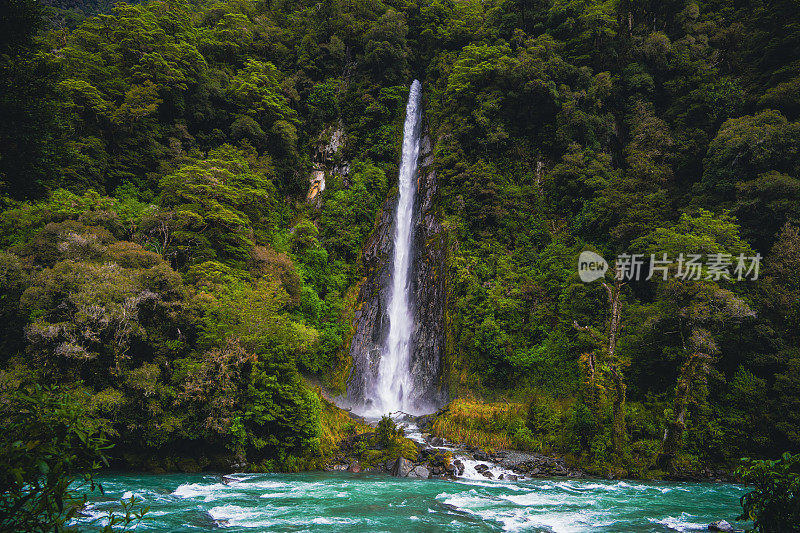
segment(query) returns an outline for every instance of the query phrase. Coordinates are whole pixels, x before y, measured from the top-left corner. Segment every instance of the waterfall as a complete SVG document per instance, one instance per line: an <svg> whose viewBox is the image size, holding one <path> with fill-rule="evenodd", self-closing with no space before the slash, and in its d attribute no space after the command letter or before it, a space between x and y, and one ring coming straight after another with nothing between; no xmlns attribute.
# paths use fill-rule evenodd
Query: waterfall
<svg viewBox="0 0 800 533"><path fill-rule="evenodd" d="M412 394L414 380L411 374L411 336L414 325L410 297L409 277L414 238L412 230L414 199L416 192L416 179L420 142L421 106L421 83L414 79L410 89L406 110L401 160L398 179L399 191L395 217L393 243L393 259L391 275L391 289L388 307L389 331L382 349L374 392L375 409L382 413L400 410L410 412L414 409Z"/></svg>

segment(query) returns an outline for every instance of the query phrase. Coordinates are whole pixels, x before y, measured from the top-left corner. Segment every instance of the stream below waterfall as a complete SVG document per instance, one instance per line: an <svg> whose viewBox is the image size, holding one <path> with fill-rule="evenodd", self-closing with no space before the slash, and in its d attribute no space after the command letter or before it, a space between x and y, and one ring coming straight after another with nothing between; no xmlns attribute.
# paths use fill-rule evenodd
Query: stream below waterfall
<svg viewBox="0 0 800 533"><path fill-rule="evenodd" d="M251 531L331 531L354 532L468 531L599 532L653 532L702 531L714 520L725 519L732 523L739 512L738 499L746 489L735 484L543 479L508 482L461 478L457 481L400 479L381 474L360 474L312 472L297 474L236 474L224 477L211 474L103 474L100 478L106 495L95 494L85 512L81 530L91 530L88 521L106 514L107 509L118 507L117 499L134 495L150 506L149 517L139 524L136 531L187 532L219 529L232 532Z"/></svg>

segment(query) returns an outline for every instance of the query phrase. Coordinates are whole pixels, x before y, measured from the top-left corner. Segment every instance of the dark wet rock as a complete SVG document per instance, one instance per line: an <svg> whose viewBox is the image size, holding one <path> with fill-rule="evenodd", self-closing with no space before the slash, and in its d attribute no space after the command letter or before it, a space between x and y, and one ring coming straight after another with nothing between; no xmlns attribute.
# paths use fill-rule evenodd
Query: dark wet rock
<svg viewBox="0 0 800 533"><path fill-rule="evenodd" d="M361 466L359 462L356 461L349 465L348 471L352 473L358 473L362 471L362 470Z"/></svg>
<svg viewBox="0 0 800 533"><path fill-rule="evenodd" d="M420 465L415 467L414 469L410 471L407 477L413 478L426 479L430 478L430 473L428 469L424 466Z"/></svg>
<svg viewBox="0 0 800 533"><path fill-rule="evenodd" d="M712 523L708 525L708 530L713 531L727 532L731 532L735 531L731 524L725 520L721 520Z"/></svg>
<svg viewBox="0 0 800 533"><path fill-rule="evenodd" d="M413 441L416 447L421 451L430 448L430 447L426 442L414 441Z"/></svg>
<svg viewBox="0 0 800 533"><path fill-rule="evenodd" d="M438 462L443 464L445 455L448 453L448 450L439 448L427 448L420 451L420 457L424 460L430 460Z"/></svg>
<svg viewBox="0 0 800 533"><path fill-rule="evenodd" d="M517 481L520 479L519 476L512 474L505 474L505 479L509 481Z"/></svg>
<svg viewBox="0 0 800 533"><path fill-rule="evenodd" d="M458 475L463 475L465 470L465 466L461 460L457 459L453 462L453 464L458 471Z"/></svg>
<svg viewBox="0 0 800 533"><path fill-rule="evenodd" d="M444 468L447 473L451 474L455 473L457 469L455 465L451 463L452 464L446 464Z"/></svg>
<svg viewBox="0 0 800 533"><path fill-rule="evenodd" d="M491 461L491 459L486 452L484 452L480 450L473 452L473 458L478 461Z"/></svg>
<svg viewBox="0 0 800 533"><path fill-rule="evenodd" d="M427 460L429 458L433 456L437 453L435 449L430 447L428 447L420 449L420 456L423 460Z"/></svg>
<svg viewBox="0 0 800 533"><path fill-rule="evenodd" d="M394 460L390 459L385 462L384 467L385 471L390 472L392 471L396 463L396 460Z"/></svg>
<svg viewBox="0 0 800 533"><path fill-rule="evenodd" d="M494 474L491 471L487 470L482 472L480 474L489 479L493 479L494 478Z"/></svg>
<svg viewBox="0 0 800 533"><path fill-rule="evenodd" d="M407 477L414 468L413 463L409 460L403 457L399 457L396 461L391 471L393 476L400 477Z"/></svg>
<svg viewBox="0 0 800 533"><path fill-rule="evenodd" d="M208 530L225 527L229 526L229 521L226 519L215 519L206 509L194 509L189 511L187 520L187 524L192 529Z"/></svg>
<svg viewBox="0 0 800 533"><path fill-rule="evenodd" d="M530 477L551 477L555 476L576 477L585 477L585 473L578 469L568 467L564 459L557 457L553 457L540 454L527 453L509 450L504 450L493 455L494 458L498 459L498 463L502 468L513 471L516 475L527 475Z"/></svg>
<svg viewBox="0 0 800 533"><path fill-rule="evenodd" d="M488 470L489 468L489 466L485 464L479 464L474 467L475 469L478 473L482 473Z"/></svg>

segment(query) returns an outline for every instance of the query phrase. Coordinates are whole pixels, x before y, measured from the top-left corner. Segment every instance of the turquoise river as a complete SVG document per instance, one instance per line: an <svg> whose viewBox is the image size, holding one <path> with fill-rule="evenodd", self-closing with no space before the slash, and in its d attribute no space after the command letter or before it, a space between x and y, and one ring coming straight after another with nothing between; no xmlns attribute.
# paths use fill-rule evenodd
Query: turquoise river
<svg viewBox="0 0 800 533"><path fill-rule="evenodd" d="M469 479L456 481L399 479L380 474L316 473L297 474L236 474L224 477L211 474L106 474L100 477L106 494L94 494L81 522L81 530L90 531L103 521L96 519L118 505L119 498L135 496L151 508L135 531L191 532L211 530L229 532L256 531L293 531L400 532L433 531L636 532L703 531L711 521L726 519L741 530L747 525L734 522L739 510L738 500L746 489L734 484L551 479L510 482Z"/></svg>

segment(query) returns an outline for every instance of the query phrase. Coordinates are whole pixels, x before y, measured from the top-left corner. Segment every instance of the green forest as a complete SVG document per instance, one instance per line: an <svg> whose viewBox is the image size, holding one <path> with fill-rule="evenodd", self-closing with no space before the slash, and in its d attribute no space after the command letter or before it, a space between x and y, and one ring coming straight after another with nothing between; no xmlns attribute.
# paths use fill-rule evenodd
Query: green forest
<svg viewBox="0 0 800 533"><path fill-rule="evenodd" d="M354 430L327 399L343 392L352 361L347 357L358 290L365 274L362 249L385 202L395 196L406 98L411 80L420 79L437 183L435 210L446 232L446 358L440 387L454 403L433 424L440 435L475 443L560 455L599 475L651 478L705 476L734 469L742 457L773 458L800 451L800 12L793 0L153 0L137 4L71 0L43 5L33 0L5 0L0 25L0 407L9 424L0 439L4 450L32 449L80 423L70 442L96 442L114 467L165 472L238 467L262 472L318 469L340 436ZM726 254L762 257L757 279L664 279L581 282L577 258L586 249L611 260L621 254ZM347 171L329 174L325 190L309 200L309 181L322 149L342 134L329 160ZM3 483L12 481L19 455L4 452ZM19 416L35 404L61 406L41 417ZM91 459L77 454L69 469Z"/></svg>

